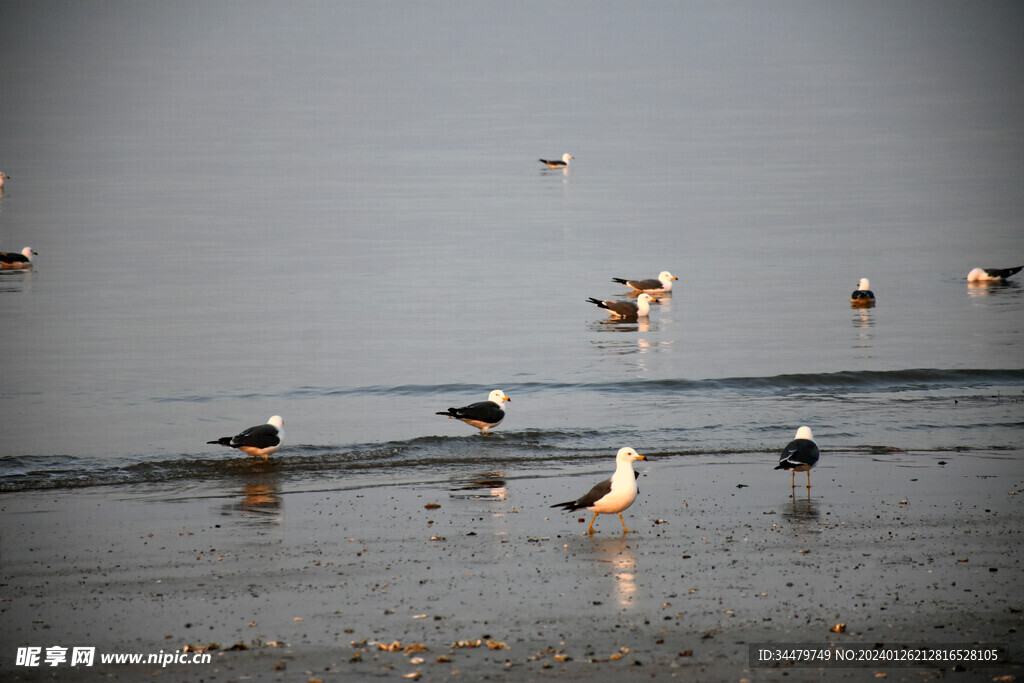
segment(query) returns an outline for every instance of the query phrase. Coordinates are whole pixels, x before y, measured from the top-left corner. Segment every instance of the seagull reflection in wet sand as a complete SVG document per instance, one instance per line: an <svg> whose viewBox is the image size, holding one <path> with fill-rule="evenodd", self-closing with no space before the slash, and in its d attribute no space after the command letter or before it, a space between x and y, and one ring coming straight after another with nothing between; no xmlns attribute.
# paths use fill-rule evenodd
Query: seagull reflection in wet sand
<svg viewBox="0 0 1024 683"><path fill-rule="evenodd" d="M225 511L240 511L244 517L255 522L266 522L277 523L281 522L282 500L279 494L280 486L274 482L268 481L254 481L245 484L239 492L240 499L225 506Z"/></svg>
<svg viewBox="0 0 1024 683"><path fill-rule="evenodd" d="M618 603L624 607L632 606L637 589L636 582L636 557L625 536L613 536L593 540L593 550L601 562L609 563L612 568L611 574L615 580L615 588Z"/></svg>
<svg viewBox="0 0 1024 683"><path fill-rule="evenodd" d="M482 499L504 500L507 496L507 485L502 473L486 473L474 478L464 485L456 489L457 492L470 492L464 495Z"/></svg>

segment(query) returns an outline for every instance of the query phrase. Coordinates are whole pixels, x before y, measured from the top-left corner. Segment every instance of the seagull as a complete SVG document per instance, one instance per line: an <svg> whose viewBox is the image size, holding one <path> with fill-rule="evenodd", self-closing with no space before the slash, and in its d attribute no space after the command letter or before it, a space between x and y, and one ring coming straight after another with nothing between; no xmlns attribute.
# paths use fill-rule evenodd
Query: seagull
<svg viewBox="0 0 1024 683"><path fill-rule="evenodd" d="M669 292L672 288L672 281L678 280L677 276L673 276L669 271L663 271L658 275L657 279L630 280L619 278L612 278L612 281L618 283L626 285L636 291L659 292Z"/></svg>
<svg viewBox="0 0 1024 683"><path fill-rule="evenodd" d="M1004 281L1011 276L1024 269L1024 266L1004 269L984 268L974 268L968 273L967 282L985 282Z"/></svg>
<svg viewBox="0 0 1024 683"><path fill-rule="evenodd" d="M440 415L446 415L453 419L457 419L479 429L481 434L487 434L489 429L498 425L505 417L504 403L512 400L501 391L496 389L490 392L487 401L478 402L459 408L450 407L447 411L436 412Z"/></svg>
<svg viewBox="0 0 1024 683"><path fill-rule="evenodd" d="M810 471L818 462L820 454L818 447L814 441L811 429L806 426L801 426L797 431L793 440L787 444L780 457L779 463L774 469L790 470L792 475L791 488L795 488L795 475L796 471L807 472L807 488L810 489Z"/></svg>
<svg viewBox="0 0 1024 683"><path fill-rule="evenodd" d="M645 317L649 315L651 302L657 302L658 300L646 293L641 293L637 298L637 303L621 302L610 300L603 301L590 297L587 301L594 304L610 313L612 318L630 318Z"/></svg>
<svg viewBox="0 0 1024 683"><path fill-rule="evenodd" d="M4 185L4 181L10 178L9 176L4 173L0 172L0 189L2 189Z"/></svg>
<svg viewBox="0 0 1024 683"><path fill-rule="evenodd" d="M269 456L278 451L284 439L283 421L281 416L275 414L264 424L251 427L232 437L222 437L218 440L206 442L210 444L216 444L235 448L253 456L262 456L267 461Z"/></svg>
<svg viewBox="0 0 1024 683"><path fill-rule="evenodd" d="M540 162L545 164L550 168L554 168L563 169L569 167L569 161L575 158L568 153L564 153L561 160L551 160L539 159Z"/></svg>
<svg viewBox="0 0 1024 683"><path fill-rule="evenodd" d="M870 289L870 284L868 278L860 278L858 285L858 289L851 294L851 304L858 306L872 306L875 302L875 296Z"/></svg>
<svg viewBox="0 0 1024 683"><path fill-rule="evenodd" d="M647 460L647 458L629 447L622 447L616 455L616 470L611 477L594 486L589 492L577 500L560 503L550 506L554 508L559 507L567 511L585 509L594 512L587 534L594 534L593 524L599 514L618 514L623 527L623 533L631 533L624 523L622 512L634 502L638 493L636 479L639 475L633 469L633 462L637 460Z"/></svg>
<svg viewBox="0 0 1024 683"><path fill-rule="evenodd" d="M4 252L0 252L0 269L27 269L33 267L32 256L39 254L30 247L25 247L21 253Z"/></svg>

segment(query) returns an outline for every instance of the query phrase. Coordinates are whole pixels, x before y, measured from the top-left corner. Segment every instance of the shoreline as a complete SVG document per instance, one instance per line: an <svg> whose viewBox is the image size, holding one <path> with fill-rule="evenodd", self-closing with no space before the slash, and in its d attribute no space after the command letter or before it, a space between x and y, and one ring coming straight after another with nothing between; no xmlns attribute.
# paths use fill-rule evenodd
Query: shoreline
<svg viewBox="0 0 1024 683"><path fill-rule="evenodd" d="M305 490L260 479L171 491L150 486L3 494L0 499L4 522L2 615L5 644L0 666L9 680L114 678L170 674L175 680L278 679L423 675L423 679L462 678L601 680L631 676L715 679L816 678L822 670L802 667L749 668L748 644L1007 643L1011 659L996 666L965 666L969 678L1024 674L1021 574L1023 480L1013 469L1021 454L1002 451L989 457L947 457L942 465L906 466L897 459L831 458L813 471L810 499L802 486L790 497L788 474L770 472L751 480L749 463L668 458L639 467L640 498L624 515L636 533L623 536L615 515L600 515L593 538L583 535L590 514L564 514L548 506L594 484L592 474L530 475L509 479L497 471L470 489L441 484L383 484L354 489ZM188 647L212 654L212 664L27 667L14 665L17 647L95 645L97 653L172 653ZM829 668L830 676L859 681L885 671L888 680L911 680L953 669L949 667Z"/></svg>

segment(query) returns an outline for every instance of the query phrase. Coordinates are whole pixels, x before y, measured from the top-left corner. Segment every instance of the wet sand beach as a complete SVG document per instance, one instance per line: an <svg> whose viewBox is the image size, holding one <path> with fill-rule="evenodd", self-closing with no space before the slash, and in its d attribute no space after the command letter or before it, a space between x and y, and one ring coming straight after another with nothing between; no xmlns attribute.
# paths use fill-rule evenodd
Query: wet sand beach
<svg viewBox="0 0 1024 683"><path fill-rule="evenodd" d="M421 675L423 680L614 680L671 677L692 680L816 680L822 668L750 668L750 643L841 644L891 647L903 643L1007 644L1010 659L993 667L963 664L956 680L989 680L1022 674L1021 530L1024 481L1014 463L1021 453L993 451L941 457L891 451L870 456L827 453L812 474L812 489L790 491L788 474L771 470L771 456L658 458L638 464L640 496L624 517L635 533L624 536L615 515L599 517L593 538L583 534L590 514L563 514L549 506L587 490L607 469L470 473L464 481L412 471L403 482L322 489L278 482L271 465L231 484L170 491L159 487L107 487L4 495L0 502L5 520L2 669L7 680L57 679L282 680L344 680ZM98 653L210 652L210 664L12 667L15 646L95 646ZM953 665L910 668L830 668L827 675L854 680L929 680L953 676Z"/></svg>

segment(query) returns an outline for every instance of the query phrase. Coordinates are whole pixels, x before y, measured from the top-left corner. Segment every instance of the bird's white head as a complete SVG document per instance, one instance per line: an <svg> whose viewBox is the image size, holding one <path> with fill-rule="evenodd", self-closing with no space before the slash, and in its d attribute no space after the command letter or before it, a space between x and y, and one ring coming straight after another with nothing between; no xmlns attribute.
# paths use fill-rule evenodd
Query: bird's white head
<svg viewBox="0 0 1024 683"><path fill-rule="evenodd" d="M569 161L574 159L575 158L571 155L565 152L562 157L563 162L564 162L568 165Z"/></svg>
<svg viewBox="0 0 1024 683"><path fill-rule="evenodd" d="M668 281L677 280L679 279L675 276L674 276L668 271L662 271L658 277L659 281L664 283Z"/></svg>
<svg viewBox="0 0 1024 683"><path fill-rule="evenodd" d="M632 447L622 447L617 453L617 462L631 463L637 460L647 460L646 457L638 453Z"/></svg>
<svg viewBox="0 0 1024 683"><path fill-rule="evenodd" d="M283 429L283 421L282 417L278 415L274 415L269 419L267 423L274 426L279 430Z"/></svg>
<svg viewBox="0 0 1024 683"><path fill-rule="evenodd" d="M800 426L796 433L795 439L800 439L809 440L813 441L813 436L812 432L810 428L806 426Z"/></svg>
<svg viewBox="0 0 1024 683"><path fill-rule="evenodd" d="M31 263L33 255L38 255L38 252L34 251L31 247L25 247L21 252Z"/></svg>
<svg viewBox="0 0 1024 683"><path fill-rule="evenodd" d="M650 303L659 301L656 298L645 292L642 293L637 296L637 301L642 302Z"/></svg>
<svg viewBox="0 0 1024 683"><path fill-rule="evenodd" d="M980 268L974 268L968 273L967 280L970 282L978 281L982 281L987 279L987 274L984 269Z"/></svg>
<svg viewBox="0 0 1024 683"><path fill-rule="evenodd" d="M502 390L492 390L489 395L488 400L502 406L504 402L509 402L512 400L504 394Z"/></svg>
<svg viewBox="0 0 1024 683"><path fill-rule="evenodd" d="M868 278L860 278L858 285L858 291L865 291L870 290L870 283Z"/></svg>

